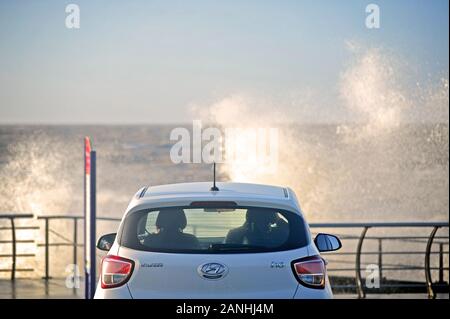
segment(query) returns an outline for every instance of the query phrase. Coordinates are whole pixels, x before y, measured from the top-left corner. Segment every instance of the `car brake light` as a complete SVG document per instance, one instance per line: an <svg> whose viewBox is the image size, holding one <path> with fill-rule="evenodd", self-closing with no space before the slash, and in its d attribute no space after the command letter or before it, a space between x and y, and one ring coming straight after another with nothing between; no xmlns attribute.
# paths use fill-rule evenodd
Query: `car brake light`
<svg viewBox="0 0 450 319"><path fill-rule="evenodd" d="M324 260L319 256L312 256L293 261L292 266L293 266L293 270L299 282L303 285L310 288L315 288L322 289L325 287L326 269Z"/></svg>
<svg viewBox="0 0 450 319"><path fill-rule="evenodd" d="M101 287L105 289L110 288L118 287L126 283L131 276L134 268L134 261L124 258L117 256L112 255L108 255L103 258L102 262L101 271Z"/></svg>

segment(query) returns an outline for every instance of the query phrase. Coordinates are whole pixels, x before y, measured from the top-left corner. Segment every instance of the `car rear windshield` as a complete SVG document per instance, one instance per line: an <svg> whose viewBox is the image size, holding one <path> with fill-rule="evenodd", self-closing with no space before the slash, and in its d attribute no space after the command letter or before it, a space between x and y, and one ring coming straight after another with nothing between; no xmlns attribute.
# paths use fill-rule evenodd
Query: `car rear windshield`
<svg viewBox="0 0 450 319"><path fill-rule="evenodd" d="M309 233L301 216L288 211L270 208L252 207L215 208L207 207L172 207L139 211L130 214L125 220L121 230L120 242L122 246L137 250L160 252L185 253L234 253L267 252L293 249L305 246L309 243Z"/></svg>

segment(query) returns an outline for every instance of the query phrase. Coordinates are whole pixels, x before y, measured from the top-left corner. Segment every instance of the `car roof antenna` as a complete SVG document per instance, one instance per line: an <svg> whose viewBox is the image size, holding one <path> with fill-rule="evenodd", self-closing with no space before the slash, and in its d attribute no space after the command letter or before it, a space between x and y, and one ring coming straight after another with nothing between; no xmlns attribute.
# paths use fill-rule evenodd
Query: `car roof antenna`
<svg viewBox="0 0 450 319"><path fill-rule="evenodd" d="M213 185L210 190L211 191L219 191L219 189L216 185L216 164L214 161L213 166Z"/></svg>

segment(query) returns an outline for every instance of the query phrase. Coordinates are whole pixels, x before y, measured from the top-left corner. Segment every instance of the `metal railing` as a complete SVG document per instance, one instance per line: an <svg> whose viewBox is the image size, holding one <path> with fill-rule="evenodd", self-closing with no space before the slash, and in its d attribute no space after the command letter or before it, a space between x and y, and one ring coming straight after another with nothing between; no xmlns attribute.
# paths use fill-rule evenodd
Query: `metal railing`
<svg viewBox="0 0 450 319"><path fill-rule="evenodd" d="M77 264L78 258L78 247L82 247L83 243L78 243L78 226L79 220L84 220L84 216L76 215L46 215L37 217L38 220L44 220L44 243L38 243L38 247L44 247L45 253L45 266L44 275L43 279L47 280L52 278L50 275L50 247L56 247L65 246L72 247L72 255L73 265ZM72 239L70 239L60 233L55 231L50 228L50 220L68 220L72 222ZM110 221L119 222L121 218L97 217L97 221ZM64 242L50 242L50 233L52 233L58 237L64 240Z"/></svg>
<svg viewBox="0 0 450 319"><path fill-rule="evenodd" d="M26 272L33 271L33 268L17 268L17 257L35 257L35 254L31 253L17 253L17 244L30 243L34 243L34 240L21 239L17 239L17 230L35 230L40 228L36 226L16 226L15 219L25 219L34 218L33 214L0 214L0 220L9 220L10 226L0 226L0 231L6 230L11 232L11 240L0 239L0 244L11 244L11 253L4 254L0 254L0 258L11 258L11 269L0 269L0 272L11 272L11 280L15 280L16 276L16 272Z"/></svg>
<svg viewBox="0 0 450 319"><path fill-rule="evenodd" d="M361 229L361 236L340 236L344 240L358 240L355 252L342 252L326 253L326 255L355 255L355 268L343 268L329 269L333 271L355 271L356 290L359 298L366 298L366 290L363 285L361 273L361 255L378 255L378 261L379 277L382 278L383 269L392 271L417 270L424 270L426 290L429 298L436 298L431 273L432 270L439 270L439 283L445 285L448 292L448 283L444 283L444 270L448 271L450 269L444 266L444 254L450 254L443 249L444 244L448 245L449 235L436 237L437 231L442 228L449 228L449 222L389 222L387 223L314 223L310 224L310 228L335 229ZM369 230L376 228L431 228L430 236L374 236L370 237L366 236ZM410 266L396 266L388 268L383 267L383 255L414 255L417 254L424 254L424 267ZM393 240L422 242L426 239L426 249L423 251L391 251L387 252L383 251L383 242L387 240ZM363 252L362 247L365 239L378 241L378 251L372 252ZM432 254L439 254L439 267L431 267L430 258ZM436 238L447 240L439 243L439 251L431 251L433 243ZM391 287L405 288L409 284L392 284Z"/></svg>
<svg viewBox="0 0 450 319"><path fill-rule="evenodd" d="M340 251L323 254L327 256L337 255L342 256L354 256L354 267L340 268L328 268L329 272L338 271L343 272L347 271L354 272L354 284L349 285L357 290L358 297L364 298L367 292L363 284L363 279L361 275L362 256L374 255L378 257L377 262L379 270L379 277L383 279L383 271L424 270L425 283L419 287L425 287L429 297L433 299L436 295L434 289L436 284L432 282L431 270L439 270L439 283L444 285L448 291L448 283L444 283L444 271L449 271L449 267L444 267L444 256L449 254L448 249L444 251L444 245L448 246L449 236L436 236L437 231L442 228L449 228L449 222L399 222L397 223L313 223L309 225L313 229L333 229L332 234L337 229L346 229L361 230L360 236L348 235L339 236L342 241L358 240L355 251ZM44 247L45 267L45 274L43 278L47 280L51 278L50 269L50 247L66 246L72 248L72 254L73 264L77 264L78 255L76 250L84 245L78 241L79 221L85 219L81 215L47 215L36 217L40 221L44 221L44 242L37 243L38 247ZM27 243L34 242L34 240L17 240L16 235L16 229L41 229L37 226L16 226L14 222L15 218L32 218L33 214L9 214L0 216L0 220L7 219L11 221L9 227L0 227L0 230L12 230L11 240L1 240L0 244L11 243L12 254L0 255L0 257L12 257L12 269L4 269L0 271L11 271L11 279L15 278L16 271L33 271L33 269L16 269L16 257L31 257L35 254L17 254L16 244L21 243ZM428 236L421 235L393 236L366 236L370 229L383 229L381 228L431 229ZM382 259L387 255L424 255L424 267L405 265L384 266ZM426 243L426 248L422 251L417 250L413 251L401 250L387 251L383 249L385 241L406 241L416 243ZM72 222L72 236L68 237L52 229L50 223L54 220L67 220ZM363 251L363 243L368 240L377 242L377 251ZM439 255L439 267L431 267L431 255ZM97 217L97 221L106 221L119 222L121 218ZM394 283L389 287L406 288L412 284ZM432 251L434 241L439 240L439 251ZM50 234L62 239L64 241L50 241Z"/></svg>

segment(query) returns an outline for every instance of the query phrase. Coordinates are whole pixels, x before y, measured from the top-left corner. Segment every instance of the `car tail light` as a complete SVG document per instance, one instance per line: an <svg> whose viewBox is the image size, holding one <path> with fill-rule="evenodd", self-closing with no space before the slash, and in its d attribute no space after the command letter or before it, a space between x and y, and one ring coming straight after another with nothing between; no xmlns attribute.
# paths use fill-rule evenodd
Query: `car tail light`
<svg viewBox="0 0 450 319"><path fill-rule="evenodd" d="M103 258L102 262L101 271L101 288L111 288L118 287L126 283L131 276L134 268L134 261L124 258L117 256L112 255L108 255Z"/></svg>
<svg viewBox="0 0 450 319"><path fill-rule="evenodd" d="M303 285L307 287L312 288L322 289L325 287L326 269L325 263L323 259L319 256L312 256L296 260L292 264L293 270L299 282Z"/></svg>

